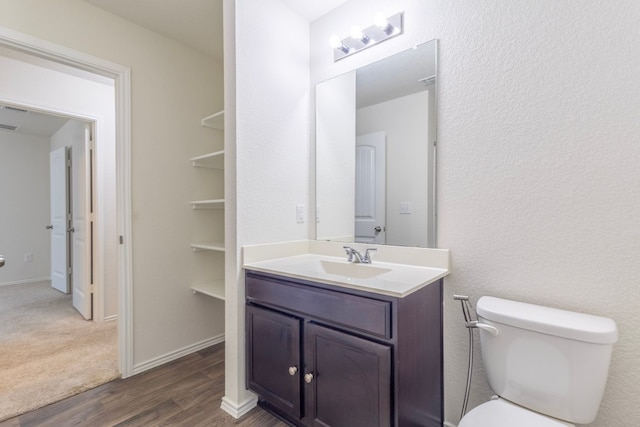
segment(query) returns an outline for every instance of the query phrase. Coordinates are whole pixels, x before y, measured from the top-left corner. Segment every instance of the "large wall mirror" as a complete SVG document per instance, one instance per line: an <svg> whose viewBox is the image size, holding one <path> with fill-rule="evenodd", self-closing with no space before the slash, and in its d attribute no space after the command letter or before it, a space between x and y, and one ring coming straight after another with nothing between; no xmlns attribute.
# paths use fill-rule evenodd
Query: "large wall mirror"
<svg viewBox="0 0 640 427"><path fill-rule="evenodd" d="M316 86L316 202L317 208L316 239L407 246L436 247L435 164L436 117L436 77L437 39L428 42L323 82Z"/></svg>

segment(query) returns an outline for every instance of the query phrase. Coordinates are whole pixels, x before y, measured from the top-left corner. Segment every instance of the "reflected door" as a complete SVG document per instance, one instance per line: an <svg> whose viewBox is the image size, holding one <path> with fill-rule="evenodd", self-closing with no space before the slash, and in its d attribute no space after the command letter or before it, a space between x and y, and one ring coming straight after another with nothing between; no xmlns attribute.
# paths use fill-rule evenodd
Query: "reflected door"
<svg viewBox="0 0 640 427"><path fill-rule="evenodd" d="M385 244L386 240L385 230L386 216L385 212L386 198L386 134L382 132L376 132L368 134L356 138L355 196L355 242Z"/></svg>

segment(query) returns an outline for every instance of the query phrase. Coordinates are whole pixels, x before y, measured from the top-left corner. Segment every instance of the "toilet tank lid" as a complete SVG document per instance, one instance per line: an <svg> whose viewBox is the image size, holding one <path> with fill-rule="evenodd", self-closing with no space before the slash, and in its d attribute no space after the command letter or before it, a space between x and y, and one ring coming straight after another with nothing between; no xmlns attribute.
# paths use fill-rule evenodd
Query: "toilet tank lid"
<svg viewBox="0 0 640 427"><path fill-rule="evenodd" d="M483 296L478 301L476 307L477 314L488 320L524 329L575 340L599 344L614 344L618 338L616 323L611 319L603 317L542 306L487 296Z"/></svg>

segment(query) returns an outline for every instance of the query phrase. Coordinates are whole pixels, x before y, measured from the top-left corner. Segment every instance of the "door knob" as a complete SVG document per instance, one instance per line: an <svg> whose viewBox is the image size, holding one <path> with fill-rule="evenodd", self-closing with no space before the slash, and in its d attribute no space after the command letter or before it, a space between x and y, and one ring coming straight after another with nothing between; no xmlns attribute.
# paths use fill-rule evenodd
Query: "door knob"
<svg viewBox="0 0 640 427"><path fill-rule="evenodd" d="M381 226L376 226L374 229L375 232L378 233L382 231L382 230Z"/></svg>
<svg viewBox="0 0 640 427"><path fill-rule="evenodd" d="M4 256L0 255L0 267L3 267L5 264L5 260Z"/></svg>
<svg viewBox="0 0 640 427"><path fill-rule="evenodd" d="M289 375L293 376L294 375L296 374L298 369L296 368L298 367L293 366L288 368Z"/></svg>
<svg viewBox="0 0 640 427"><path fill-rule="evenodd" d="M53 229L53 225L48 225L44 228L47 229Z"/></svg>
<svg viewBox="0 0 640 427"><path fill-rule="evenodd" d="M304 381L309 384L310 383L311 383L314 377L312 373L308 373L304 375Z"/></svg>

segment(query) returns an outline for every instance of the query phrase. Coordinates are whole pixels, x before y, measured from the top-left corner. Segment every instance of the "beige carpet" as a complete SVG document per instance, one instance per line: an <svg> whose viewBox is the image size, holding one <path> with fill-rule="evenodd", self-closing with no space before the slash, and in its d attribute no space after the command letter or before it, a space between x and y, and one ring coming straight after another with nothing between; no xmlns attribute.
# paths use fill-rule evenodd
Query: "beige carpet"
<svg viewBox="0 0 640 427"><path fill-rule="evenodd" d="M84 320L72 306L71 295L65 295L52 289L48 281L28 284L0 286L0 421L46 405L112 380L119 376L117 362L117 321L98 323Z"/></svg>

